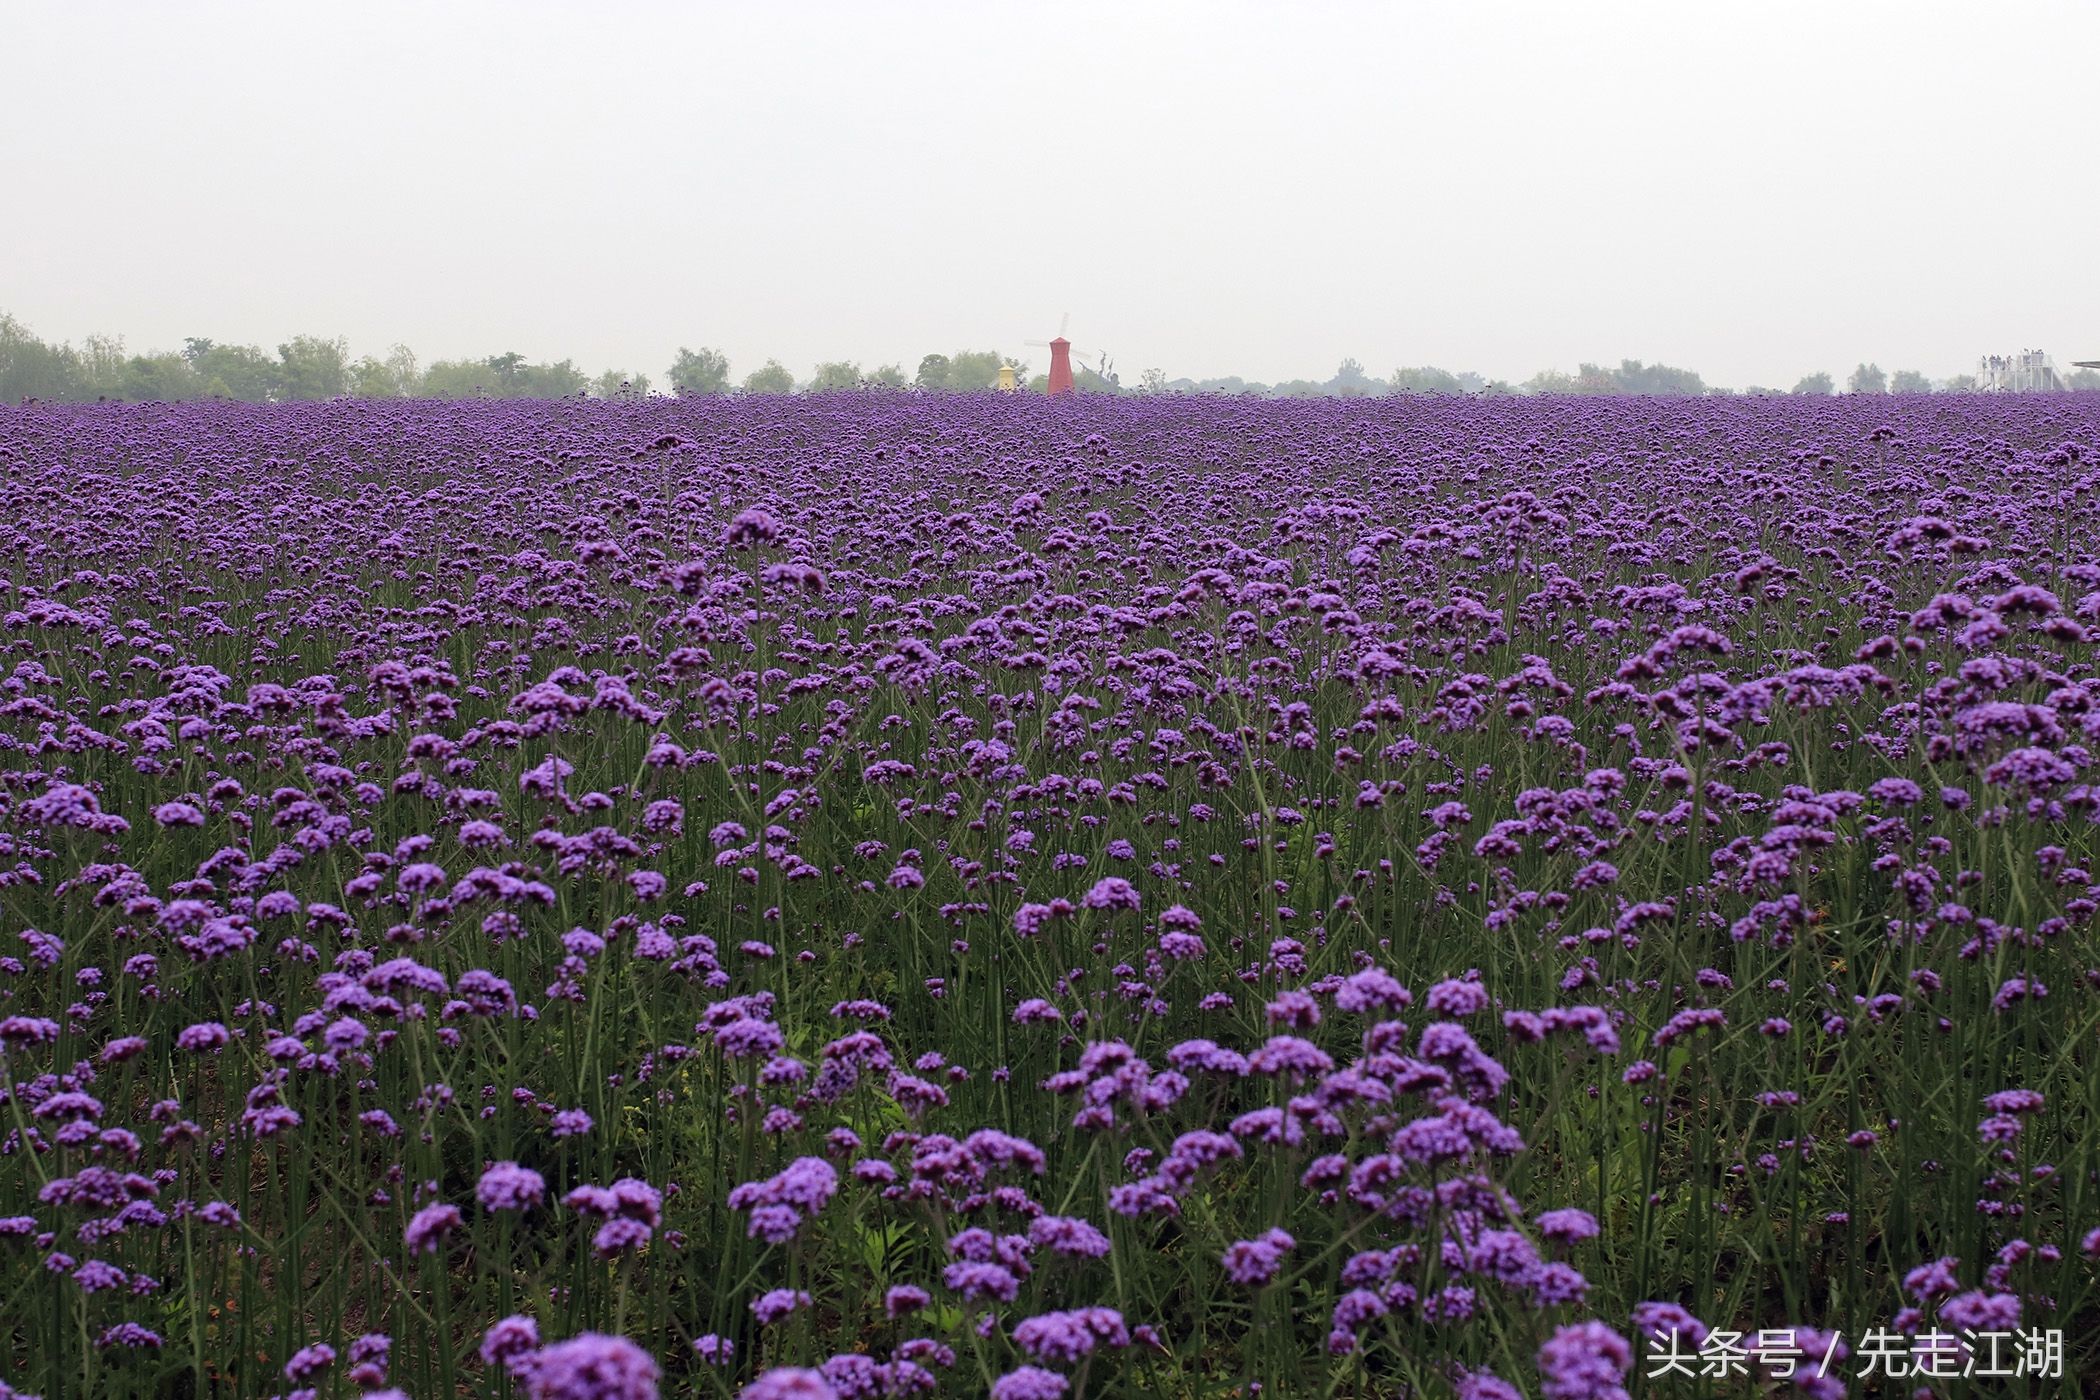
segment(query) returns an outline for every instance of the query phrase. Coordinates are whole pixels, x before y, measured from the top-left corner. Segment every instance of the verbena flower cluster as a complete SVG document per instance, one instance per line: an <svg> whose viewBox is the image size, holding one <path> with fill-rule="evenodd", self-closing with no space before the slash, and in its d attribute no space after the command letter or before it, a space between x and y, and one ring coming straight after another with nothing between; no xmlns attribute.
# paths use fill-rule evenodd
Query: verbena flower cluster
<svg viewBox="0 0 2100 1400"><path fill-rule="evenodd" d="M2095 745L2100 745L2100 402L2086 394L2027 399L1233 401L814 395L786 401L0 407L0 1395L751 1397L1358 1395L1623 1397L1650 1340L1795 1327L1806 1336L2065 1327L2072 1375L2093 1368L2100 1189Z"/></svg>

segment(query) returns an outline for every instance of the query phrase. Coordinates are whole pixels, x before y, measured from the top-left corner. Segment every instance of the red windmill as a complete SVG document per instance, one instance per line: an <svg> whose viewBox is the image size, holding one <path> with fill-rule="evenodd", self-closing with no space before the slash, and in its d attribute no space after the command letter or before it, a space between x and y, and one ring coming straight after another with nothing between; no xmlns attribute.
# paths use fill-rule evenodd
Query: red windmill
<svg viewBox="0 0 2100 1400"><path fill-rule="evenodd" d="M1076 390L1071 359L1074 349L1063 333L1069 324L1069 312L1061 320L1059 336L1049 342L1027 341L1030 346L1048 348L1051 352L1051 362L1048 373L1047 393L1052 396L1072 393ZM1102 377L1107 378L1107 361L1105 355L1102 360Z"/></svg>
<svg viewBox="0 0 2100 1400"><path fill-rule="evenodd" d="M1048 374L1048 394L1053 395L1074 393L1074 380L1070 360L1070 342L1061 335L1049 343L1051 362Z"/></svg>

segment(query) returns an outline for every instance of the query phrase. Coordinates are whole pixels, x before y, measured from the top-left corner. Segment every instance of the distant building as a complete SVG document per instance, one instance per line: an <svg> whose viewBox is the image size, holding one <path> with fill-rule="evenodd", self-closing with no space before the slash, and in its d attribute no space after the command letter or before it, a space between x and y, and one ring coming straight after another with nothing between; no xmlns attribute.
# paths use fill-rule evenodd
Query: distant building
<svg viewBox="0 0 2100 1400"><path fill-rule="evenodd" d="M2068 387L2048 355L2040 350L2024 350L2013 356L1984 356L1979 362L1976 378L1978 391L2020 393L2065 391Z"/></svg>

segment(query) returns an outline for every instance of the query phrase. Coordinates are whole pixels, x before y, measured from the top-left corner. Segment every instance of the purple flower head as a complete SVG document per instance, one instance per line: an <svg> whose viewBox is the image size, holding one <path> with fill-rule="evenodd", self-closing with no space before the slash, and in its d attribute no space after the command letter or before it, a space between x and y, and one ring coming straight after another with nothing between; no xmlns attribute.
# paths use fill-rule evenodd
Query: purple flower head
<svg viewBox="0 0 2100 1400"><path fill-rule="evenodd" d="M178 1034L176 1042L178 1048L187 1051L202 1053L214 1052L230 1043L231 1035L223 1024L216 1022L202 1022L191 1025Z"/></svg>
<svg viewBox="0 0 2100 1400"><path fill-rule="evenodd" d="M642 1220L625 1217L616 1217L602 1224L593 1236L593 1251L600 1259L610 1259L627 1252L639 1249L650 1241L653 1234L652 1227Z"/></svg>
<svg viewBox="0 0 2100 1400"><path fill-rule="evenodd" d="M992 1400L1058 1400L1069 1390L1069 1383L1061 1374L1031 1365L1020 1367L999 1377L993 1384L991 1392Z"/></svg>
<svg viewBox="0 0 2100 1400"><path fill-rule="evenodd" d="M926 1290L912 1285L895 1285L887 1290L884 1301L886 1315L893 1320L924 1308L930 1303L931 1297Z"/></svg>
<svg viewBox="0 0 2100 1400"><path fill-rule="evenodd" d="M1632 1348L1622 1336L1601 1322L1587 1321L1558 1328L1537 1352L1542 1394L1549 1400L1628 1400L1623 1382L1633 1362Z"/></svg>
<svg viewBox="0 0 2100 1400"><path fill-rule="evenodd" d="M1540 1233L1548 1239L1560 1243L1566 1244L1594 1238L1599 1234L1599 1223L1588 1211L1572 1208L1565 1208L1545 1212L1539 1215L1536 1222Z"/></svg>
<svg viewBox="0 0 2100 1400"><path fill-rule="evenodd" d="M1701 1029L1718 1028L1725 1024L1725 1014L1719 1010L1711 1008L1689 1008L1674 1015L1654 1033L1653 1042L1657 1048L1666 1048L1676 1041Z"/></svg>
<svg viewBox="0 0 2100 1400"><path fill-rule="evenodd" d="M1696 1350L1704 1344L1710 1329L1682 1306L1670 1302L1647 1301L1634 1305L1631 1316L1632 1326L1638 1334L1660 1344L1667 1344L1672 1335L1679 1339L1684 1350Z"/></svg>
<svg viewBox="0 0 2100 1400"><path fill-rule="evenodd" d="M96 1346L103 1350L117 1348L158 1350L165 1344L161 1335L137 1323L127 1321L110 1326L97 1337ZM21 1395L20 1400L37 1400L37 1397ZM0 1395L20 1393L16 1392L0 1392Z"/></svg>
<svg viewBox="0 0 2100 1400"><path fill-rule="evenodd" d="M1366 968L1345 977L1333 996L1333 1002L1345 1012L1402 1012L1415 1002L1415 996L1388 972L1379 968Z"/></svg>
<svg viewBox="0 0 2100 1400"><path fill-rule="evenodd" d="M1011 1302L1018 1296L1021 1280L1009 1267L996 1263L962 1260L946 1266L942 1275L945 1286L971 1301Z"/></svg>
<svg viewBox="0 0 2100 1400"><path fill-rule="evenodd" d="M1958 1294L1950 1298L1938 1308L1938 1317L1942 1323L1955 1330L1971 1329L1977 1331L2013 1331L2019 1328L2022 1311L2020 1299L2013 1294L1975 1290Z"/></svg>
<svg viewBox="0 0 2100 1400"><path fill-rule="evenodd" d="M511 1161L493 1163L480 1177L476 1190L477 1198L485 1210L521 1211L540 1205L545 1199L546 1186L544 1179L538 1172Z"/></svg>
<svg viewBox="0 0 2100 1400"><path fill-rule="evenodd" d="M1035 1360L1066 1365L1074 1364L1093 1352L1097 1346L1122 1347L1129 1345L1130 1335L1121 1314L1112 1308L1091 1307L1071 1311L1040 1314L1022 1321L1013 1331L1015 1343Z"/></svg>
<svg viewBox="0 0 2100 1400"><path fill-rule="evenodd" d="M324 1343L318 1343L299 1349L283 1367L286 1379L296 1384L319 1374L334 1364L337 1354L334 1348Z"/></svg>
<svg viewBox="0 0 2100 1400"><path fill-rule="evenodd" d="M1137 910L1140 905L1139 892L1126 880L1119 877L1105 877L1094 884L1081 901L1084 908L1100 910Z"/></svg>
<svg viewBox="0 0 2100 1400"><path fill-rule="evenodd" d="M2046 1103L2044 1095L2033 1090L2021 1088L2002 1091L1986 1096L1982 1104L1989 1113L2017 1115L2039 1113Z"/></svg>
<svg viewBox="0 0 2100 1400"><path fill-rule="evenodd" d="M539 1349L540 1339L536 1321L529 1316L513 1315L496 1322L486 1330L478 1352L484 1363L492 1366L499 1365L515 1370L515 1363L535 1353Z"/></svg>
<svg viewBox="0 0 2100 1400"><path fill-rule="evenodd" d="M410 1254L435 1253L443 1236L458 1228L463 1221L458 1207L443 1203L436 1203L419 1210L411 1220L405 1231L405 1244Z"/></svg>
<svg viewBox="0 0 2100 1400"><path fill-rule="evenodd" d="M785 1289L773 1289L751 1301L751 1309L760 1326L769 1326L781 1320L799 1308L811 1306L811 1296L805 1291Z"/></svg>
<svg viewBox="0 0 2100 1400"><path fill-rule="evenodd" d="M1034 1243L1055 1253L1074 1257L1103 1258L1110 1252L1111 1243L1108 1237L1088 1222L1080 1218L1040 1215L1030 1222L1029 1237Z"/></svg>
<svg viewBox="0 0 2100 1400"><path fill-rule="evenodd" d="M1275 1278L1285 1253L1295 1245L1293 1237L1280 1229L1272 1229L1257 1238L1238 1241L1224 1251L1221 1260L1226 1273L1234 1282L1245 1286L1258 1287L1265 1285Z"/></svg>
<svg viewBox="0 0 2100 1400"><path fill-rule="evenodd" d="M657 1400L660 1367L644 1350L625 1337L584 1333L545 1347L534 1356L525 1377L527 1394L534 1400Z"/></svg>
<svg viewBox="0 0 2100 1400"><path fill-rule="evenodd" d="M840 1180L834 1166L820 1158L803 1156L772 1178L740 1185L729 1193L727 1203L731 1209L751 1211L747 1234L777 1244L792 1238L806 1219L819 1213L835 1194Z"/></svg>
<svg viewBox="0 0 2100 1400"><path fill-rule="evenodd" d="M741 1400L841 1400L839 1394L822 1373L816 1370L796 1368L776 1368L760 1375L738 1393Z"/></svg>
<svg viewBox="0 0 2100 1400"><path fill-rule="evenodd" d="M1456 1389L1458 1400L1524 1400L1523 1392L1513 1385L1488 1371L1464 1371L1457 1380Z"/></svg>
<svg viewBox="0 0 2100 1400"><path fill-rule="evenodd" d="M1428 1009L1445 1016L1466 1017L1486 1009L1490 1003L1490 997L1485 987L1477 981L1447 980L1437 984L1430 989L1425 1002Z"/></svg>
<svg viewBox="0 0 2100 1400"><path fill-rule="evenodd" d="M763 508L752 507L739 512L723 533L723 543L733 547L747 549L756 544L769 544L778 539L783 531L780 522Z"/></svg>

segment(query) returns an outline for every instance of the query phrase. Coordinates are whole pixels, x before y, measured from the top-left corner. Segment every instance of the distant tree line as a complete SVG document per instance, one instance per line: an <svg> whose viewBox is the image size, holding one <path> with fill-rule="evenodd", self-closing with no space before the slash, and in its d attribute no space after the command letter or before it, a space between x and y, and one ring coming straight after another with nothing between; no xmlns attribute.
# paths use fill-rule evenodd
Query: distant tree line
<svg viewBox="0 0 2100 1400"><path fill-rule="evenodd" d="M223 344L207 338L188 338L181 350L129 354L118 337L90 336L79 346L41 341L10 315L0 312L0 403L28 398L77 401L112 400L174 402L215 398L260 402L326 399L346 395L362 397L462 397L557 398L588 394L606 398L647 393L648 377L616 369L591 377L569 360L534 364L516 351L476 360L442 360L423 366L406 346L396 345L385 358L369 355L353 360L344 340L301 334L277 346L274 355L254 345Z"/></svg>
<svg viewBox="0 0 2100 1400"><path fill-rule="evenodd" d="M384 357L352 358L345 340L301 335L277 346L274 355L259 347L190 337L181 350L128 354L120 337L90 336L80 346L42 341L12 316L0 312L0 403L29 398L68 401L113 400L175 402L214 398L260 402L356 397L500 398L639 397L651 391L651 377L617 368L591 376L569 359L536 364L517 352L423 364L407 346L397 345ZM865 370L853 361L823 361L803 380L773 358L737 380L727 356L718 349L681 347L664 377L675 394L780 393L866 387L967 391L994 388L1007 358L995 349L925 355L913 376L894 363ZM1082 368L1075 375L1080 388L1113 392L1118 385ZM1041 375L1030 381L1027 362L1014 362L1018 382L1044 388Z"/></svg>
<svg viewBox="0 0 2100 1400"><path fill-rule="evenodd" d="M1031 375L1027 360L1011 360L997 350L963 350L925 355L910 376L895 362L864 370L857 361L831 361L818 364L807 379L799 380L777 360L770 359L739 381L734 378L728 357L718 349L681 347L666 377L673 392L682 395L715 395L733 392L778 393L865 387L957 392L983 391L997 387L1002 365L1013 365L1017 385L1041 392L1047 388L1047 375ZM1083 391L1118 392L1122 386L1111 376L1084 366L1074 366L1075 387Z"/></svg>
<svg viewBox="0 0 2100 1400"><path fill-rule="evenodd" d="M1753 385L1740 390L1707 385L1696 371L1626 359L1613 368L1582 362L1574 373L1548 369L1514 385L1467 371L1453 372L1432 365L1396 368L1385 381L1367 377L1358 361L1349 358L1327 381L1293 380L1272 385L1236 378L1166 380L1157 370L1146 370L1140 385L1146 391L1247 393L1279 397L1321 396L1350 397L1386 394L1521 394L1689 396L1720 395L1828 395L1837 391L1833 375L1820 371L1804 375L1788 390ZM1977 389L1975 376L1961 374L1937 383L1918 370L1883 371L1877 364L1863 363L1847 378L1846 391L1857 394L1968 392ZM2071 389L2100 389L2100 372L2081 368L2065 378Z"/></svg>
<svg viewBox="0 0 2100 1400"><path fill-rule="evenodd" d="M407 346L352 359L346 341L302 334L267 350L190 337L180 350L129 354L120 338L92 335L79 345L44 342L6 313L0 313L0 402L119 400L173 402L214 398L258 402L309 400L346 396L373 398L636 398L650 393L651 377L617 368L590 375L569 359L539 364L516 352L422 364ZM1379 380L1352 357L1327 380L1295 379L1272 384L1232 377L1170 380L1158 369L1147 369L1135 386L1125 386L1108 363L1073 366L1076 389L1099 393L1203 392L1283 397L1362 397L1392 394L1554 394L1692 396L1735 392L1706 385L1698 372L1626 358L1614 368L1582 362L1573 373L1546 370L1518 384L1434 366L1407 366ZM1013 364L1017 384L1040 394L1048 378L994 349L926 354L910 376L895 362L868 369L848 360L822 362L802 379L774 358L736 379L728 356L716 348L680 348L664 379L673 394L782 393L868 387L946 392L982 391L997 386L1002 365ZM1846 380L1851 393L1914 393L1974 390L1975 379L1965 374L1936 384L1917 370L1885 371L1864 362ZM1813 396L1836 392L1832 375L1818 372L1803 376L1788 393ZM2066 379L2073 389L2100 389L2100 372L2078 369ZM1775 394L1784 391L1752 386L1742 393Z"/></svg>

